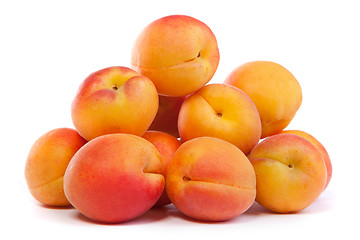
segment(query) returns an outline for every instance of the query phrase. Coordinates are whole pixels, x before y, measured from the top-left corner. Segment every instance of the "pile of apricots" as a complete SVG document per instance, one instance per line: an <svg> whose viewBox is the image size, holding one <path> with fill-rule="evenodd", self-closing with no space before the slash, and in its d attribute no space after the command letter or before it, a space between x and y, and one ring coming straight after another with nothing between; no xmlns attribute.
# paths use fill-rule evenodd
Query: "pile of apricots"
<svg viewBox="0 0 360 240"><path fill-rule="evenodd" d="M75 128L58 128L44 134L32 145L25 166L25 177L31 194L40 203L53 207L72 206L87 217L95 221L107 223L118 223L134 219L154 207L161 207L171 203L184 215L202 221L224 221L237 217L249 209L255 201L270 211L281 213L297 212L307 207L317 199L328 185L332 175L332 168L329 156L322 144L308 133L298 130L284 130L294 117L302 102L302 90L296 78L283 66L269 61L256 61L243 64L234 69L221 84L208 84L217 70L219 62L219 51L216 38L208 26L195 18L182 15L172 15L155 20L143 29L133 45L130 67L113 66L91 73L81 84L71 106L71 117Z"/></svg>

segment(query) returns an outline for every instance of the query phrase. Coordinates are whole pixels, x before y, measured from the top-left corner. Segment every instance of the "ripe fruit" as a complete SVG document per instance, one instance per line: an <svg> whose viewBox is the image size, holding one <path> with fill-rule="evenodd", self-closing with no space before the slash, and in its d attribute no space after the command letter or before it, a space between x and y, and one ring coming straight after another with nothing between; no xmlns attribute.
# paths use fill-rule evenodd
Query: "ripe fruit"
<svg viewBox="0 0 360 240"><path fill-rule="evenodd" d="M156 148L148 141L138 136L127 134L108 134L97 138L89 142L74 155L64 175L64 185L65 195L73 206L90 219L101 222L114 223L127 221L139 216L151 208L159 198L164 188L164 184L163 167L160 154Z"/></svg>
<svg viewBox="0 0 360 240"><path fill-rule="evenodd" d="M149 130L155 130L165 132L170 134L178 138L179 137L178 126L178 117L181 106L186 97L187 96L177 97L171 97L163 96L159 95L159 106L157 114L154 120L149 128Z"/></svg>
<svg viewBox="0 0 360 240"><path fill-rule="evenodd" d="M109 67L93 73L87 77L81 85L75 98L72 104L71 115L75 127L85 139L90 140L101 135L113 133L127 133L142 136L147 130L156 115L158 108L158 95L155 87L150 80L131 69L124 67Z"/></svg>
<svg viewBox="0 0 360 240"><path fill-rule="evenodd" d="M323 157L324 162L325 162L327 173L327 177L326 184L324 188L325 189L328 185L331 179L332 175L332 166L331 161L329 155L326 150L324 146L315 138L311 135L303 131L297 130L287 130L280 132L280 134L284 134L285 133L290 134L294 134L304 138L310 142L319 150Z"/></svg>
<svg viewBox="0 0 360 240"><path fill-rule="evenodd" d="M180 147L181 143L178 139L171 135L163 132L155 131L147 131L143 136L143 138L147 140L153 144L158 150L160 153L162 160L163 166L163 170L162 175L166 176L167 169L173 155L177 150ZM166 193L165 188L161 196L154 206L156 207L160 207L171 203Z"/></svg>
<svg viewBox="0 0 360 240"><path fill-rule="evenodd" d="M213 76L218 66L219 60L219 52L216 39L209 27L202 22L192 17L181 15L173 15L161 18L149 24L139 35L134 45L132 53L132 67L141 74L151 79L154 83L158 91L161 95L176 96L184 96L196 91L206 84Z"/></svg>
<svg viewBox="0 0 360 240"><path fill-rule="evenodd" d="M233 144L242 150L245 154L249 153L253 146L259 141L261 132L261 124L258 112L252 100L242 91L232 86L224 84L211 84L204 87L186 99L181 107L179 115L178 124L180 136L182 141L187 141L194 138L205 136L216 137L227 141Z"/></svg>
<svg viewBox="0 0 360 240"><path fill-rule="evenodd" d="M248 156L255 170L256 176L256 201L266 208L272 211L282 213L294 212L299 211L307 207L319 197L323 190L326 182L326 169L324 161L320 152L315 146L305 139L299 136L292 134L280 134L269 137L254 147Z"/></svg>
<svg viewBox="0 0 360 240"><path fill-rule="evenodd" d="M174 155L168 167L166 179L166 190L170 199L177 208L184 214L195 219L209 221L224 221L235 217L241 214L251 206L255 197L255 186L256 179L254 170L245 155L235 146L223 140L210 137L199 137L183 143Z"/></svg>
<svg viewBox="0 0 360 240"><path fill-rule="evenodd" d="M260 116L262 127L262 138L278 133L286 127L294 117L302 102L302 93L300 85L292 74L282 66L276 63L267 61L255 61L246 63L238 67L226 78L225 83L232 85L242 90L252 99L255 104Z"/></svg>
<svg viewBox="0 0 360 240"><path fill-rule="evenodd" d="M35 199L41 203L50 206L69 206L70 204L65 196L63 186L63 177L66 169L72 157L86 142L74 129L66 128L57 128L46 133L39 138L33 145L28 155L25 166L25 176L30 192Z"/></svg>

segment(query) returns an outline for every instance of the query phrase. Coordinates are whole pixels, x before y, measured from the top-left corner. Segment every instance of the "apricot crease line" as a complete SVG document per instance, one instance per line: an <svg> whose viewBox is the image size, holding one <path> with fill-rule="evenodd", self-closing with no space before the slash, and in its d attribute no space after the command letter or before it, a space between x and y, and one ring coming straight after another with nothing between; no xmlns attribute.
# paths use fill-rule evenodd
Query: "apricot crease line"
<svg viewBox="0 0 360 240"><path fill-rule="evenodd" d="M234 185L224 183L212 182L205 181L199 180L189 179L191 180L187 180L186 183L195 182L209 184L221 185L224 186L237 188L243 190L251 190L251 191L255 189L247 187Z"/></svg>

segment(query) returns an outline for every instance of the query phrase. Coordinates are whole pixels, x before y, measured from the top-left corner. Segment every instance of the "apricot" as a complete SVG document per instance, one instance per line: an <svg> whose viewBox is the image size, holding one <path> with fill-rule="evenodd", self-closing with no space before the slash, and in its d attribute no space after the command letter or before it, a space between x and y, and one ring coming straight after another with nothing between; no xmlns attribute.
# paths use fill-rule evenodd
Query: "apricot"
<svg viewBox="0 0 360 240"><path fill-rule="evenodd" d="M186 141L198 137L207 136L219 138L227 141L233 144L242 150L245 154L249 153L253 146L258 143L261 133L261 124L258 111L249 96L239 89L230 85L222 84L211 84L204 87L186 99L181 107L178 120L178 125L180 136L182 141Z"/></svg>
<svg viewBox="0 0 360 240"><path fill-rule="evenodd" d="M171 15L156 20L149 24L139 35L133 47L131 63L133 68L141 74L151 79L154 83L160 95L175 96L184 96L196 91L206 84L214 75L219 63L219 52L216 39L210 28L202 22L192 17L181 15Z"/></svg>
<svg viewBox="0 0 360 240"><path fill-rule="evenodd" d="M171 97L163 96L159 95L159 106L158 111L153 122L152 123L149 128L149 130L155 130L165 132L170 134L176 137L176 138L180 137L178 129L178 117L181 106L186 97L187 96L177 97Z"/></svg>
<svg viewBox="0 0 360 240"><path fill-rule="evenodd" d="M162 193L164 188L164 180L161 156L157 149L148 141L138 136L127 134L109 134L95 138L82 147L74 156L70 162L64 176L64 186L65 194L71 204L84 215L93 220L106 223L117 223L131 220L141 215L151 208L157 201Z"/></svg>
<svg viewBox="0 0 360 240"><path fill-rule="evenodd" d="M235 146L223 140L210 137L200 137L187 141L181 145L174 155L168 167L166 178L166 190L170 199L176 207L184 214L194 219L208 221L224 221L235 217L246 211L252 204L255 198L256 179L254 170L246 156Z"/></svg>
<svg viewBox="0 0 360 240"><path fill-rule="evenodd" d="M300 85L294 76L284 67L276 63L268 61L255 61L246 63L238 67L229 74L225 81L225 83L232 85L242 90L253 100L260 115L262 130L261 138L263 138L278 133L286 127L292 120L300 106L302 101L302 93Z"/></svg>
<svg viewBox="0 0 360 240"><path fill-rule="evenodd" d="M323 145L314 137L308 133L298 130L287 130L280 132L280 134L284 134L285 133L290 134L294 134L304 138L310 142L319 150L322 155L326 166L327 174L327 180L324 189L327 188L332 176L332 166L330 158L328 153Z"/></svg>
<svg viewBox="0 0 360 240"><path fill-rule="evenodd" d="M154 85L150 80L131 69L124 67L109 67L90 74L84 81L79 88L78 92L72 104L71 113L72 119L75 127L83 137L89 141L94 138L102 135L114 133L126 133L141 136L146 132L154 119L158 109L158 94Z"/></svg>
<svg viewBox="0 0 360 240"><path fill-rule="evenodd" d="M163 132L155 131L147 131L143 136L143 138L147 140L153 144L158 150L159 151L162 158L163 168L163 174L165 178L167 170L168 165L170 162L173 155L177 150L180 147L181 143L178 139L171 135ZM171 202L166 193L166 192L165 188L162 194L157 202L154 206L156 207L160 207L171 203Z"/></svg>
<svg viewBox="0 0 360 240"><path fill-rule="evenodd" d="M35 199L41 203L50 206L71 206L64 193L63 184L63 177L66 169L72 157L86 142L74 129L66 128L57 128L44 134L38 139L35 142L31 148L26 161L25 168L25 178L30 192Z"/></svg>
<svg viewBox="0 0 360 240"><path fill-rule="evenodd" d="M248 156L254 168L256 175L256 201L269 210L280 213L297 212L307 207L317 199L323 191L326 181L326 167L322 156L319 150L311 143L305 139L294 134L277 134L267 138L254 147Z"/></svg>

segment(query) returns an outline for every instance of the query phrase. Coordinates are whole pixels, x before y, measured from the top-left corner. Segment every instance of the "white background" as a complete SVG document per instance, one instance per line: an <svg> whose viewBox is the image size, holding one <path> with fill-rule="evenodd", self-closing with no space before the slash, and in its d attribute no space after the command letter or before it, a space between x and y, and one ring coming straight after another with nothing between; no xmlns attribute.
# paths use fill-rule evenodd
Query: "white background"
<svg viewBox="0 0 360 240"><path fill-rule="evenodd" d="M147 239L259 239L263 238L290 239L308 239L351 236L358 238L359 194L359 119L360 19L359 6L353 1L199 1L195 0L187 1L57 1L0 1L0 98L1 194L1 239L12 239L23 236L39 239L129 239L142 236ZM57 209L45 207L37 203L29 193L24 177L24 166L29 149L36 139L49 130L60 127L73 127L70 115L70 106L79 85L87 75L102 68L118 65L130 67L130 55L133 42L141 30L152 21L170 14L186 14L201 20L211 28L217 38L220 51L220 65L211 83L220 82L238 65L255 60L267 60L279 63L292 72L300 83L303 93L303 103L294 119L287 129L299 129L310 133L323 143L330 155L333 165L333 178L325 192L310 207L296 214L276 214L268 212L256 204L247 212L231 221L218 223L202 223L186 218L173 207L153 210L130 222L113 225L98 224L88 220L74 209Z"/></svg>

